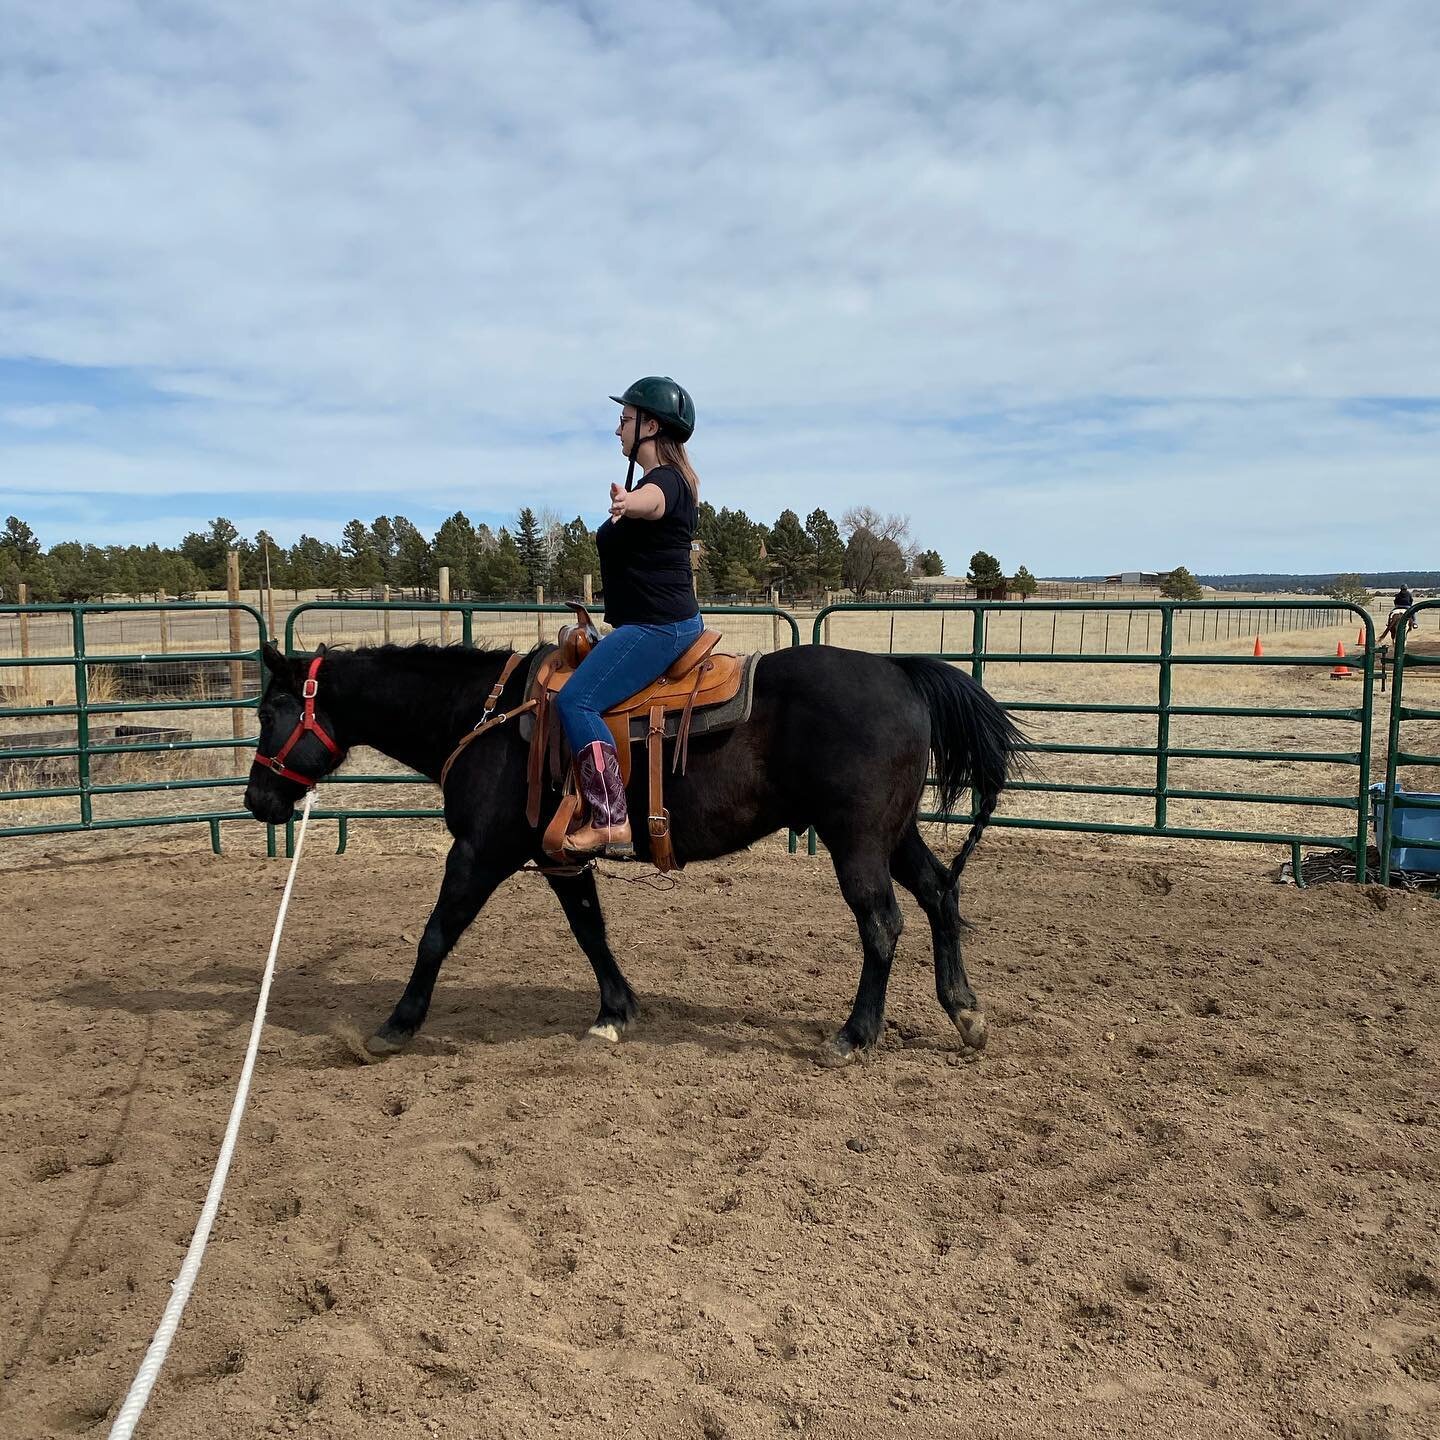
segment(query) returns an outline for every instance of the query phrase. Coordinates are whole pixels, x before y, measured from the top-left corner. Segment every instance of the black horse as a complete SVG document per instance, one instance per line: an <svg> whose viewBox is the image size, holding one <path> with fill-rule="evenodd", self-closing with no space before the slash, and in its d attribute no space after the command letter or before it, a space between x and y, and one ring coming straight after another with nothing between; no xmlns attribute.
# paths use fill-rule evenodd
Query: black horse
<svg viewBox="0 0 1440 1440"><path fill-rule="evenodd" d="M932 659L882 656L816 645L780 650L757 662L751 720L730 732L692 737L686 774L666 778L674 848L680 864L730 854L778 830L814 827L832 857L842 893L858 921L864 961L851 1014L832 1042L831 1059L844 1060L877 1043L883 1028L887 982L903 922L891 879L914 894L931 926L937 996L968 1049L983 1047L987 1028L962 963L957 895L960 872L996 806L1022 737L1000 705L962 671ZM271 645L263 653L270 677L259 707L261 756L285 752L284 775L257 759L250 773L244 805L261 822L290 820L306 785L338 766L351 746L368 745L435 779L460 738L479 720L486 696L511 651L417 645L318 651L315 656L288 658ZM525 822L527 744L512 722L489 731L466 749L446 781L443 813L453 838L438 899L420 940L414 971L394 1011L367 1043L373 1054L392 1054L410 1041L425 1019L442 962L499 884L530 862L544 862L539 832ZM617 1041L639 1012L636 998L609 948L593 870L546 876L599 983L600 1009L590 1034ZM977 818L955 860L947 867L928 849L916 822L932 753L941 809L950 811L965 788L973 789ZM629 792L632 813L646 814L645 766L635 765ZM526 669L522 664L508 682L499 709L521 702ZM307 702L319 730L333 739L334 747L301 723ZM648 855L646 826L635 826L636 856ZM548 794L544 810L553 812L559 795Z"/></svg>

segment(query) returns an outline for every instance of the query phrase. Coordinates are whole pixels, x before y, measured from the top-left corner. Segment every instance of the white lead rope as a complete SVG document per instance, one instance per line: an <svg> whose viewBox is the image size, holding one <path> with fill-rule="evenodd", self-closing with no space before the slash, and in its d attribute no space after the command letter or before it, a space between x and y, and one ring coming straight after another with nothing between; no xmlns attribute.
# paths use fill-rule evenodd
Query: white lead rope
<svg viewBox="0 0 1440 1440"><path fill-rule="evenodd" d="M283 893L262 981L248 1047L224 1139L202 1212L178 1275L172 1285L172 1293L155 1334L109 1434L110 1440L129 1440L150 1395L178 1326L198 1273L223 1190L243 1114L265 1018L266 1007L282 931L303 846L314 790L309 790L306 795L292 862Z"/></svg>

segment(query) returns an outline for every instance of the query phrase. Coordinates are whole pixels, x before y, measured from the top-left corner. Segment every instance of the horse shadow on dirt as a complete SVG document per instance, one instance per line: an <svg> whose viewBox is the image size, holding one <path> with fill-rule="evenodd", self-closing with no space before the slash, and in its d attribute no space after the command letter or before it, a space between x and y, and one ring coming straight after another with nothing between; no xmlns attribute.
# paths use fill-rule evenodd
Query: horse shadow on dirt
<svg viewBox="0 0 1440 1440"><path fill-rule="evenodd" d="M540 1040L558 1036L582 1037L592 1018L593 996L587 988L499 979L480 985L451 980L439 991L428 1030L416 1038L410 1054ZM810 1023L768 1011L716 1005L658 992L642 998L641 1020L624 1045L697 1045L718 1055L760 1049L788 1058L812 1055L825 1032L819 1015ZM197 1042L208 1045L234 1033L254 1016L256 972L242 966L206 966L174 986L134 988L109 979L87 980L61 989L55 996L61 1003L92 1012L120 1011L147 1018L163 1014L218 1017L194 1036ZM368 1033L393 1004L397 986L393 978L356 979L320 973L312 966L277 977L267 1010L266 1033L287 1032L294 1037L330 1039L355 1058L341 1037L347 1032Z"/></svg>

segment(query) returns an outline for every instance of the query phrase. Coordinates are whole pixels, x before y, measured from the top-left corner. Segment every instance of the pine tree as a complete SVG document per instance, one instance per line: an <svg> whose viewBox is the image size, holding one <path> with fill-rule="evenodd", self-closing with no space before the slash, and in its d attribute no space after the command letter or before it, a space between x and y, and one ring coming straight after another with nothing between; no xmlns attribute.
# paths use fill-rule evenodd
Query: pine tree
<svg viewBox="0 0 1440 1440"><path fill-rule="evenodd" d="M998 560L987 552L977 551L971 556L967 580L978 589L992 589L1004 584L1004 576Z"/></svg>
<svg viewBox="0 0 1440 1440"><path fill-rule="evenodd" d="M521 552L515 539L503 526L499 533L495 549L487 559L487 589L489 593L504 598L528 598L528 576Z"/></svg>
<svg viewBox="0 0 1440 1440"><path fill-rule="evenodd" d="M0 533L0 559L9 558L21 569L41 555L41 546L31 527L18 517L12 515L6 518L4 533Z"/></svg>
<svg viewBox="0 0 1440 1440"><path fill-rule="evenodd" d="M1160 589L1162 594L1168 598L1186 600L1202 598L1204 591L1187 567L1181 566L1160 576ZM1359 576L1339 577L1357 582L1358 593L1368 600L1368 590L1364 588Z"/></svg>
<svg viewBox="0 0 1440 1440"><path fill-rule="evenodd" d="M770 571L784 594L795 594L812 588L815 582L817 555L815 544L793 510L785 509L767 535L767 548Z"/></svg>
<svg viewBox="0 0 1440 1440"><path fill-rule="evenodd" d="M393 521L395 540L395 556L392 566L392 583L413 588L434 588L435 572L430 544L414 524L403 516L396 516Z"/></svg>
<svg viewBox="0 0 1440 1440"><path fill-rule="evenodd" d="M547 583L547 559L545 539L539 522L533 510L527 506L518 513L515 540L525 572L527 583L530 589Z"/></svg>
<svg viewBox="0 0 1440 1440"><path fill-rule="evenodd" d="M476 551L475 534L472 523L461 511L443 521L436 533L432 547L435 569L449 567L452 595L473 588L475 579L484 579L472 573Z"/></svg>
<svg viewBox="0 0 1440 1440"><path fill-rule="evenodd" d="M226 583L227 555L230 550L247 549L233 523L224 517L217 517L211 521L207 533L191 532L182 537L179 548L181 555L191 563L199 574L203 588L223 589Z"/></svg>
<svg viewBox="0 0 1440 1440"><path fill-rule="evenodd" d="M378 559L381 571L381 578L384 583L394 583L393 571L397 550L398 538L394 522L388 516L380 515L373 520L370 529L371 549Z"/></svg>
<svg viewBox="0 0 1440 1440"><path fill-rule="evenodd" d="M841 585L845 553L845 546L838 527L825 511L817 508L806 518L805 529L815 547L815 582L820 589L836 590Z"/></svg>

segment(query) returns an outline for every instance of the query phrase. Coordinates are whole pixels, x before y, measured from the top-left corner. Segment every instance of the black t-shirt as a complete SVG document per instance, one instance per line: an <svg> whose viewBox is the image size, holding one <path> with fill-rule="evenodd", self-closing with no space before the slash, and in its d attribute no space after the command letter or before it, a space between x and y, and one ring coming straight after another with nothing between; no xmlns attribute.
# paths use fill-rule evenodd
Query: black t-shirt
<svg viewBox="0 0 1440 1440"><path fill-rule="evenodd" d="M641 484L655 484L665 496L665 509L660 519L648 520L631 517L604 522L596 534L606 621L612 625L669 623L690 618L700 613L694 593L691 548L697 517L697 505L685 478L671 466L660 466L646 473Z"/></svg>

